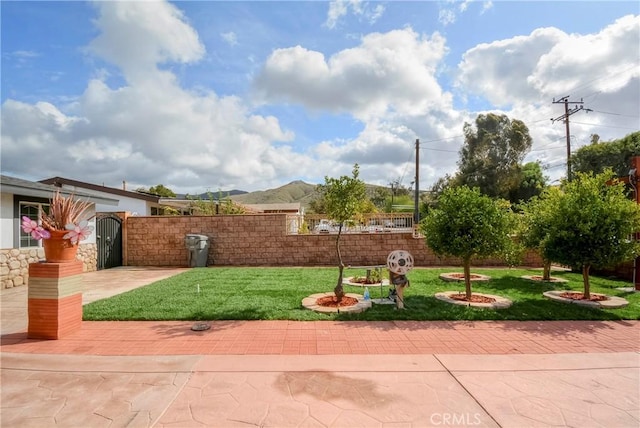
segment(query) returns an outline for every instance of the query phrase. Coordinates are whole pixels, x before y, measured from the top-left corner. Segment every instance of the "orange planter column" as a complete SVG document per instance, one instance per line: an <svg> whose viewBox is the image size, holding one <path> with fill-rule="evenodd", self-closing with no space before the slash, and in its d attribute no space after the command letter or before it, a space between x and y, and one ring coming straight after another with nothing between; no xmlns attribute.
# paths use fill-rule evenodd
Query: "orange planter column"
<svg viewBox="0 0 640 428"><path fill-rule="evenodd" d="M82 283L83 263L78 261L63 263L30 263L29 268L28 297L28 337L34 339L59 339L80 329L82 322Z"/></svg>

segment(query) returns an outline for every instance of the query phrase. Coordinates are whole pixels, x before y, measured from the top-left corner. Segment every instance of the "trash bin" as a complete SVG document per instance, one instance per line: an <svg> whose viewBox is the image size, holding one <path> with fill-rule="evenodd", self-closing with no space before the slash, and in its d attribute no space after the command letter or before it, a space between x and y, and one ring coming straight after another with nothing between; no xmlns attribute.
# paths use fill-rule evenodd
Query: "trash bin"
<svg viewBox="0 0 640 428"><path fill-rule="evenodd" d="M205 235L189 234L185 238L185 247L189 250L188 261L189 267L206 267L207 263L209 246L209 237Z"/></svg>

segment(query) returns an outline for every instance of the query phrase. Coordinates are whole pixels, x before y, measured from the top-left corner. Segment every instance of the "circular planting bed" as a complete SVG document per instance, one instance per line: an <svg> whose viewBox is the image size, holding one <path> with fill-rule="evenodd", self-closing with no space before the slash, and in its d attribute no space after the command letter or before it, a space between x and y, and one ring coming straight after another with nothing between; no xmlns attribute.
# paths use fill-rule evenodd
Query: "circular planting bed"
<svg viewBox="0 0 640 428"><path fill-rule="evenodd" d="M449 273L444 273L439 275L439 278L445 281L450 282L464 282L464 274L456 272L451 272ZM470 278L471 282L478 282L489 281L490 277L486 275L471 273Z"/></svg>
<svg viewBox="0 0 640 428"><path fill-rule="evenodd" d="M613 309L620 308L627 306L629 303L626 299L615 296L609 296L598 293L590 293L590 300L584 299L583 293L581 292L570 290L560 290L558 291L548 291L543 293L544 297L559 302L597 308Z"/></svg>
<svg viewBox="0 0 640 428"><path fill-rule="evenodd" d="M372 281L367 282L366 277L348 277L343 279L343 285L347 285L363 287L376 286L389 285L389 281L385 279L382 280L382 284L380 281L376 282L370 282Z"/></svg>
<svg viewBox="0 0 640 428"><path fill-rule="evenodd" d="M525 275L520 278L535 282L556 283L564 283L569 282L565 279L551 276L548 280L544 280L542 275Z"/></svg>
<svg viewBox="0 0 640 428"><path fill-rule="evenodd" d="M320 313L360 313L371 307L371 300L365 300L362 295L351 293L346 293L339 307L335 301L335 294L331 291L326 293L318 293L308 296L302 300L302 305L307 309Z"/></svg>
<svg viewBox="0 0 640 428"><path fill-rule="evenodd" d="M435 297L440 300L451 304L490 309L506 309L512 305L512 301L506 298L494 295L479 293L472 293L471 300L467 300L465 292L451 291L436 293Z"/></svg>

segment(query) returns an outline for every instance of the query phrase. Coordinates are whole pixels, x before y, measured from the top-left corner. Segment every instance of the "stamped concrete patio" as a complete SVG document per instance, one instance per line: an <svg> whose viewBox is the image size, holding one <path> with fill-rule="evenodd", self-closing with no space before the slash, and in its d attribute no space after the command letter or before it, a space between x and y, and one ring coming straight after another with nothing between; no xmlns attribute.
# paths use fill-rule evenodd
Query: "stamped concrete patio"
<svg viewBox="0 0 640 428"><path fill-rule="evenodd" d="M638 427L640 423L640 323L636 321L596 322L349 322L225 321L211 322L211 330L193 332L189 322L84 322L81 330L56 342L26 339L26 290L2 290L1 426L122 427L231 427L235 426L368 427L487 426L497 427L566 426ZM181 271L124 268L85 274L85 302L120 292Z"/></svg>

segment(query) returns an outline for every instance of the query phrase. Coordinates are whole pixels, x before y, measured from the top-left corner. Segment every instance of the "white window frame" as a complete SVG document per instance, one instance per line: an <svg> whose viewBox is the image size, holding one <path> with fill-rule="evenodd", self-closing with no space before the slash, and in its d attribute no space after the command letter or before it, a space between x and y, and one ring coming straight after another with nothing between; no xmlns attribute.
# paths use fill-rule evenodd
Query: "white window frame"
<svg viewBox="0 0 640 428"><path fill-rule="evenodd" d="M41 216L45 209L49 207L49 204L45 203L36 202L28 201L19 201L18 208L19 218L18 243L18 248L22 249L37 248L42 248L42 240L35 240L28 234L23 231L21 226L22 224L23 211L23 207L35 207L37 210L37 217L33 220L35 220L40 224L40 220ZM37 245L31 245L23 246L23 239L27 239L27 243L31 244L35 243ZM33 219L31 215L29 217Z"/></svg>

